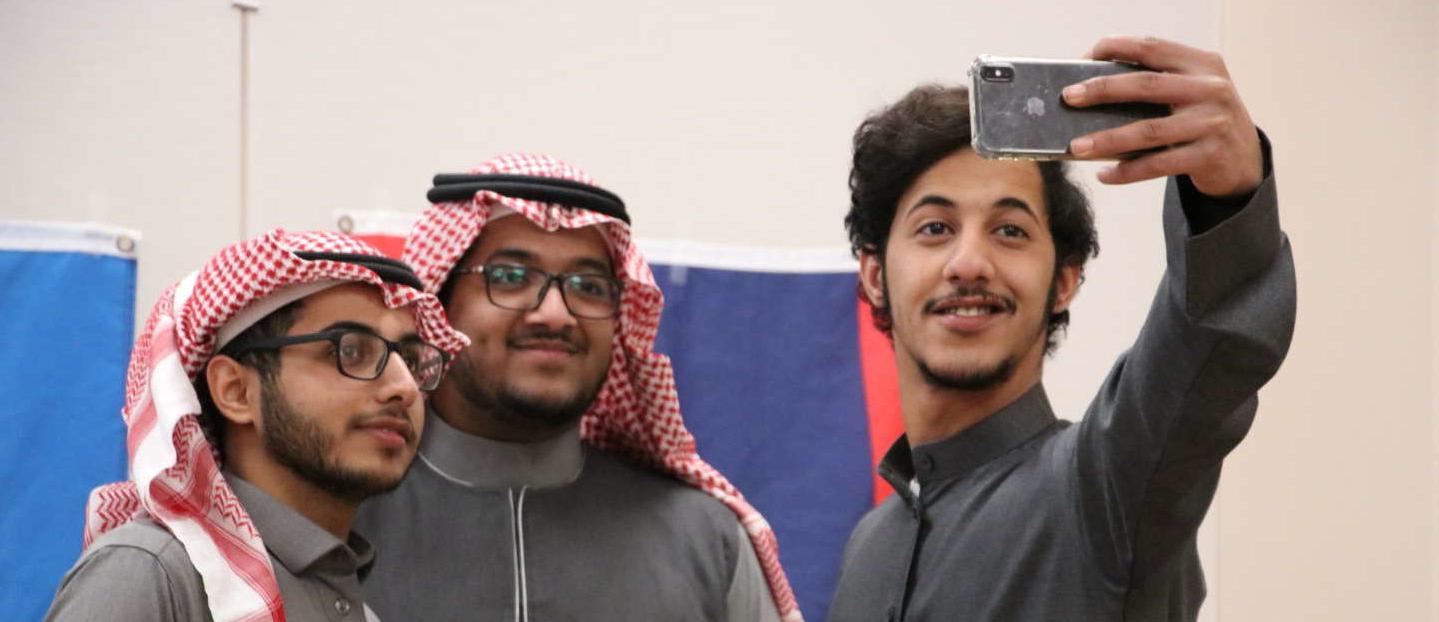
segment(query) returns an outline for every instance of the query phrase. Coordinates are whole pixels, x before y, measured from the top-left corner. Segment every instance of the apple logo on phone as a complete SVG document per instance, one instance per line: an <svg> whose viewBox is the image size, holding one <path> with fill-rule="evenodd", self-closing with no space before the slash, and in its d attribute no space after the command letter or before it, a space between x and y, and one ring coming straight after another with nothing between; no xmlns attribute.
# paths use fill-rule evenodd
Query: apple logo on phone
<svg viewBox="0 0 1439 622"><path fill-rule="evenodd" d="M1026 114L1036 117L1043 116L1045 113L1045 106L1044 101L1037 97L1031 97L1027 100L1025 110Z"/></svg>

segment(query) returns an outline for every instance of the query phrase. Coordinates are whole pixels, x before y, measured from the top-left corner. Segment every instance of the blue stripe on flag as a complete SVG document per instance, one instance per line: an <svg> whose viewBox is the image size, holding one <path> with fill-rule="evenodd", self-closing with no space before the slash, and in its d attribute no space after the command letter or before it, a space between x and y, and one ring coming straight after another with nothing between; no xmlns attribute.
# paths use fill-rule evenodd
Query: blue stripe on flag
<svg viewBox="0 0 1439 622"><path fill-rule="evenodd" d="M85 500L93 486L125 478L124 426L120 414L123 403L124 375L132 339L136 265L134 259L66 252L30 252L0 251L0 279L8 292L0 299L0 316L5 322L0 358L0 391L6 401L0 416L0 496L0 617L12 620L39 620L45 613L61 577L81 553Z"/></svg>
<svg viewBox="0 0 1439 622"><path fill-rule="evenodd" d="M823 620L836 582L844 545L853 526L872 505L870 450L857 337L855 274L762 273L654 265L656 277L667 298L656 349L672 357L684 416L703 456L729 478L773 525L781 546L782 560L807 620Z"/></svg>

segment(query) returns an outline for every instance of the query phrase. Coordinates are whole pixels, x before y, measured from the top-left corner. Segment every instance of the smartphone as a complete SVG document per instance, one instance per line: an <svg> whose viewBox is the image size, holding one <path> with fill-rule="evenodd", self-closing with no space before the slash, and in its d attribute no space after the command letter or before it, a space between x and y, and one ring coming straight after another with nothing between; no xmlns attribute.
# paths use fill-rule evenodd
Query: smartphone
<svg viewBox="0 0 1439 622"><path fill-rule="evenodd" d="M1024 58L981 55L972 63L969 73L971 80L970 97L972 141L975 151L983 157L994 159L1072 159L1068 147L1071 140L1083 135L1128 124L1143 119L1167 116L1171 112L1167 105L1136 102L1075 108L1064 103L1060 93L1064 87L1095 77L1148 70L1138 65L1105 61Z"/></svg>

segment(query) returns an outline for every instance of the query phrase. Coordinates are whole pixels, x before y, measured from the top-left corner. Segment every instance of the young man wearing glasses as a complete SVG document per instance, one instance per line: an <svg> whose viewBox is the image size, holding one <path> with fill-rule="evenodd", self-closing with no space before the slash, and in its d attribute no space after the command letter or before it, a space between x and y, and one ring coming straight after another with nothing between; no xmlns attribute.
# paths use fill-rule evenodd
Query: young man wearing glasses
<svg viewBox="0 0 1439 622"><path fill-rule="evenodd" d="M407 241L405 258L445 304L449 319L472 340L430 400L431 413L417 463L399 489L366 502L356 523L383 548L406 553L379 557L367 597L380 616L424 620L771 620L798 617L769 526L725 479L698 456L680 414L668 359L651 351L663 301L653 275L630 239L628 218L618 197L595 186L583 172L549 156L511 154L489 161L469 175L440 175L428 209Z"/></svg>
<svg viewBox="0 0 1439 622"><path fill-rule="evenodd" d="M126 410L133 481L104 487L92 496L86 532L101 532L61 583L48 620L373 620L360 587L375 556L370 544L350 527L360 501L398 485L413 459L423 425L423 394L437 388L447 360L465 341L446 324L442 310L408 267L357 241L331 233L289 234L279 231L228 248L161 297L132 356Z"/></svg>

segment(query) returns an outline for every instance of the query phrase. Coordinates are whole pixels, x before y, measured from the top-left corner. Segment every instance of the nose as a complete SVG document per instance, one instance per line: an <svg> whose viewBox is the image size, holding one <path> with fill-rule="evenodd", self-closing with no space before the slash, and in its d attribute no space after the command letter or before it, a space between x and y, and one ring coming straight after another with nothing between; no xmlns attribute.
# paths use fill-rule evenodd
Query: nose
<svg viewBox="0 0 1439 622"><path fill-rule="evenodd" d="M576 324L577 320L569 310L565 303L559 283L551 283L544 293L539 306L526 313L525 318L528 323L545 326L549 328L556 329Z"/></svg>
<svg viewBox="0 0 1439 622"><path fill-rule="evenodd" d="M387 403L395 402L407 410L419 399L421 393L417 381L408 368L403 358L397 352L390 352L388 361L381 375L375 382L379 383L380 389L379 401Z"/></svg>
<svg viewBox="0 0 1439 622"><path fill-rule="evenodd" d="M955 242L945 263L943 275L946 281L952 283L982 283L991 280L994 275L993 250L987 238L979 228L969 228L965 232L955 238Z"/></svg>

